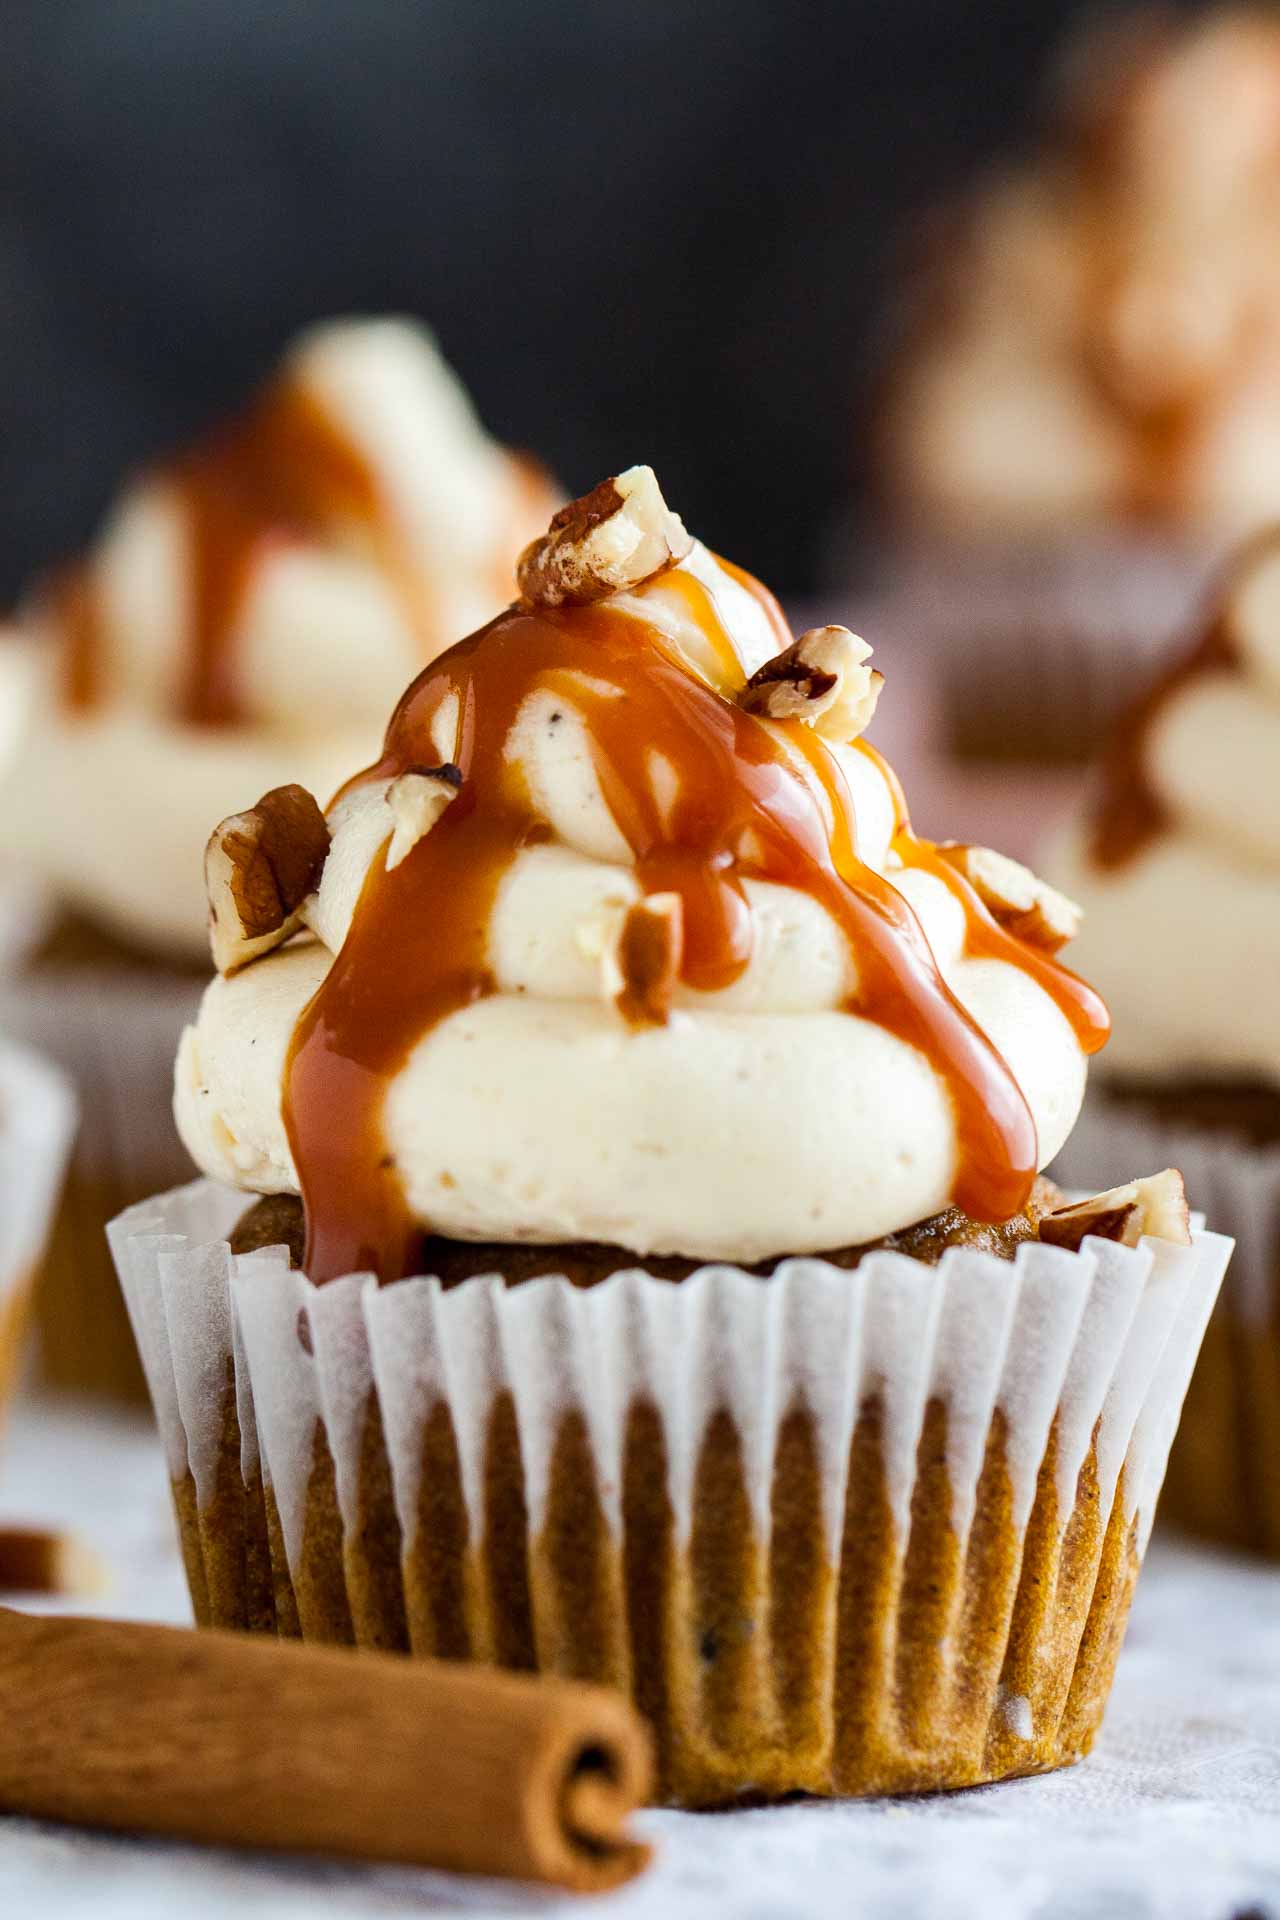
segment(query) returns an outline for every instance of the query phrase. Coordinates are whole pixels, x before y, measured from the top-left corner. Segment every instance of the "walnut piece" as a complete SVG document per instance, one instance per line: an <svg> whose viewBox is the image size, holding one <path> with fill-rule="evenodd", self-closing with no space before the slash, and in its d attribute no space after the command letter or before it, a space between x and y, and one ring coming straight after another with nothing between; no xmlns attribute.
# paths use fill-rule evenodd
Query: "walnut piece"
<svg viewBox="0 0 1280 1920"><path fill-rule="evenodd" d="M330 844L329 828L313 796L299 785L289 785L267 792L250 811L230 816L216 828L205 849L205 875L210 914L210 941L214 963L220 974L229 975L285 942L301 926L300 908L318 884Z"/></svg>
<svg viewBox="0 0 1280 1920"><path fill-rule="evenodd" d="M1146 1235L1183 1245L1190 1245L1190 1217L1182 1175L1175 1169L1167 1169L1046 1214L1039 1222L1039 1235L1042 1242L1077 1251L1086 1236L1105 1238L1133 1248Z"/></svg>
<svg viewBox="0 0 1280 1920"><path fill-rule="evenodd" d="M386 797L395 825L386 855L385 870L393 871L436 822L454 797L463 780L460 769L449 762L437 768L412 768L391 781Z"/></svg>
<svg viewBox="0 0 1280 1920"><path fill-rule="evenodd" d="M872 648L844 626L830 625L808 630L788 648L757 669L739 695L739 703L746 711L774 720L799 719L813 725L822 736L847 744L864 732L874 714L884 676L866 665Z"/></svg>
<svg viewBox="0 0 1280 1920"><path fill-rule="evenodd" d="M694 544L678 516L668 509L651 467L635 466L605 481L585 495L569 503L554 516L547 533L527 546L518 562L517 577L523 602L534 608L588 605L615 593L629 591L687 557Z"/></svg>
<svg viewBox="0 0 1280 1920"><path fill-rule="evenodd" d="M626 1021L633 1026L666 1025L679 976L683 942L683 902L677 893L656 893L632 903L619 923L616 934L602 955L602 974L606 995Z"/></svg>
<svg viewBox="0 0 1280 1920"><path fill-rule="evenodd" d="M989 848L946 842L938 844L938 853L970 883L997 923L1007 932L1052 954L1077 934L1084 915L1078 905L1020 863Z"/></svg>

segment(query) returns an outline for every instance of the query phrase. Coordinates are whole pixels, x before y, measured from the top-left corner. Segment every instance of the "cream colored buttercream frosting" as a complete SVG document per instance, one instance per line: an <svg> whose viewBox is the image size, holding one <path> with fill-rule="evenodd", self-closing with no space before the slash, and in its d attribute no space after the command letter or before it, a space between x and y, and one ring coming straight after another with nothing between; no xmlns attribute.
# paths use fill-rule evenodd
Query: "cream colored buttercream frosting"
<svg viewBox="0 0 1280 1920"><path fill-rule="evenodd" d="M205 916L198 857L211 821L239 799L292 775L322 794L375 750L389 706L420 666L511 598L515 557L555 504L546 476L489 439L428 332L408 320L337 321L313 328L292 347L275 379L238 419L130 485L85 561L36 593L0 650L0 849L47 883L56 896L150 949L201 951Z"/></svg>
<svg viewBox="0 0 1280 1920"><path fill-rule="evenodd" d="M223 976L211 985L176 1063L176 1115L185 1142L206 1173L252 1192L304 1192L316 1278L368 1264L390 1278L425 1229L465 1239L610 1242L635 1251L748 1260L862 1242L934 1214L954 1199L990 1219L1014 1212L1073 1124L1106 1014L1050 954L1074 922L1070 904L997 855L923 842L911 830L894 776L861 736L880 686L865 645L839 627L793 638L766 590L686 536L647 469L632 469L566 510L522 564L523 599L424 673L399 704L380 760L320 814L296 791L224 824L211 845L209 874Z"/></svg>
<svg viewBox="0 0 1280 1920"><path fill-rule="evenodd" d="M1267 1081L1280 1088L1280 591L1280 534L1253 542L1237 563L1206 629L1117 729L1116 743L1089 805L1046 855L1047 864L1087 909L1076 956L1106 993L1118 1019L1108 1066L1160 1081L1198 1075Z"/></svg>

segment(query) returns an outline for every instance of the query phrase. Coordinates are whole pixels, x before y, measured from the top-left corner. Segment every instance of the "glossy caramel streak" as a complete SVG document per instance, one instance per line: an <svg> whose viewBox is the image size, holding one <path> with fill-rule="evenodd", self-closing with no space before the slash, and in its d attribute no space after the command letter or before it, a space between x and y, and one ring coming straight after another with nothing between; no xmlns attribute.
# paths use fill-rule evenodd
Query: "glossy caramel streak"
<svg viewBox="0 0 1280 1920"><path fill-rule="evenodd" d="M236 420L169 463L160 476L176 493L185 524L189 563L188 656L180 698L180 717L191 724L212 727L236 724L243 718L243 694L234 644L236 629L256 563L270 543L287 542L341 526L358 531L386 575L414 631L427 643L435 625L430 597L372 468L316 396L296 382L280 379ZM66 702L75 709L92 706L100 693L101 604L87 571L77 568L58 591L58 608L67 638Z"/></svg>
<svg viewBox="0 0 1280 1920"><path fill-rule="evenodd" d="M101 610L98 595L88 570L82 566L70 566L56 577L49 586L53 615L64 636L62 687L62 697L66 706L74 711L89 710L98 699L101 668Z"/></svg>
<svg viewBox="0 0 1280 1920"><path fill-rule="evenodd" d="M1037 1165L1037 1142L1031 1114L1005 1063L944 984L915 915L893 885L859 861L849 793L836 759L811 729L761 721L720 696L663 651L656 634L606 605L545 614L512 609L443 657L414 682L392 719L382 759L359 782L381 780L433 760L432 721L450 696L458 699L460 790L437 824L390 874L380 858L371 868L346 942L295 1031L286 1078L285 1116L307 1216L306 1270L315 1282L366 1269L389 1281L413 1270L419 1241L382 1128L386 1087L416 1046L449 1014L493 992L487 936L496 894L519 849L547 832L505 747L522 704L537 689L552 691L584 716L604 797L632 852L643 889L676 891L684 906L683 980L708 991L738 979L751 957L752 924L742 880L749 876L797 888L813 896L841 928L857 961L858 988L848 1008L923 1051L949 1087L960 1137L954 1200L976 1219L1005 1220L1025 1204ZM985 948L1045 973L1061 1003L1076 1004L1077 987L983 919L976 902L966 902ZM659 777L659 759L676 777Z"/></svg>
<svg viewBox="0 0 1280 1920"><path fill-rule="evenodd" d="M937 844L922 838L912 830L902 790L896 775L873 746L861 739L854 745L878 767L894 799L896 818L893 848L905 866L926 870L942 882L964 908L966 923L965 952L967 958L990 958L1015 966L1030 975L1066 1016L1084 1053L1089 1056L1100 1050L1110 1034L1110 1019L1106 1006L1096 991L1052 956L1009 933L998 924L969 881L938 852Z"/></svg>
<svg viewBox="0 0 1280 1920"><path fill-rule="evenodd" d="M1116 728L1102 765L1091 823L1089 851L1098 868L1110 871L1126 865L1170 829L1173 823L1169 808L1153 783L1149 767L1150 740L1158 718L1170 701L1193 681L1216 672L1239 672L1240 655L1225 619L1215 619L1191 649L1174 661L1154 682Z"/></svg>
<svg viewBox="0 0 1280 1920"><path fill-rule="evenodd" d="M169 476L179 490L189 532L191 571L191 651L183 717L197 724L223 725L241 717L232 636L254 566L268 540L311 535L319 528L343 522L363 529L416 622L425 617L418 584L406 562L376 476L362 455L313 394L295 382L275 383L238 421L174 463Z"/></svg>
<svg viewBox="0 0 1280 1920"><path fill-rule="evenodd" d="M714 555L717 565L762 608L773 631L779 651L783 651L793 643L794 637L779 602L769 589L755 576L719 555Z"/></svg>

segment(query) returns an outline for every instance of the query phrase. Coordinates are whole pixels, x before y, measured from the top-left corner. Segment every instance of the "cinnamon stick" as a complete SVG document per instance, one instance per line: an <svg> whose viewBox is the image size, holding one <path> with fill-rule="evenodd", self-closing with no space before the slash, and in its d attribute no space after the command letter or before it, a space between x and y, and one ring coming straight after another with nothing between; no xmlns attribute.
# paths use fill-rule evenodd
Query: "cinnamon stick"
<svg viewBox="0 0 1280 1920"><path fill-rule="evenodd" d="M228 1845L395 1862L600 1891L621 1884L645 1866L650 1850L625 1831L626 1818L650 1790L651 1760L647 1728L623 1698L596 1687L466 1665L279 1642L253 1636L81 1619L38 1618L0 1609L0 1809L29 1816Z"/></svg>
<svg viewBox="0 0 1280 1920"><path fill-rule="evenodd" d="M105 1565L94 1551L71 1534L34 1527L0 1526L0 1591L54 1595L99 1595L110 1585Z"/></svg>

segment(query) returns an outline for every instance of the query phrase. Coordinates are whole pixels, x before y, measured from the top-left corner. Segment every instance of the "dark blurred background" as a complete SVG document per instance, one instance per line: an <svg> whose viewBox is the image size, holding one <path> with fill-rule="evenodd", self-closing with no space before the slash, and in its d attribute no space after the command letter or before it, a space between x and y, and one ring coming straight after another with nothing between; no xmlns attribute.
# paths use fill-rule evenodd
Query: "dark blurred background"
<svg viewBox="0 0 1280 1920"><path fill-rule="evenodd" d="M905 212L952 189L974 165L1019 137L1048 54L1074 8L1064 0L854 0L824 6L766 0L529 0L3 0L0 54L0 594L10 599L31 570L76 547L90 532L123 471L235 406L302 322L342 311L408 310L428 320L498 436L541 453L573 491L636 459L652 461L690 526L789 592L811 587L831 513L849 488L866 493L858 417L891 316L886 285Z"/></svg>

